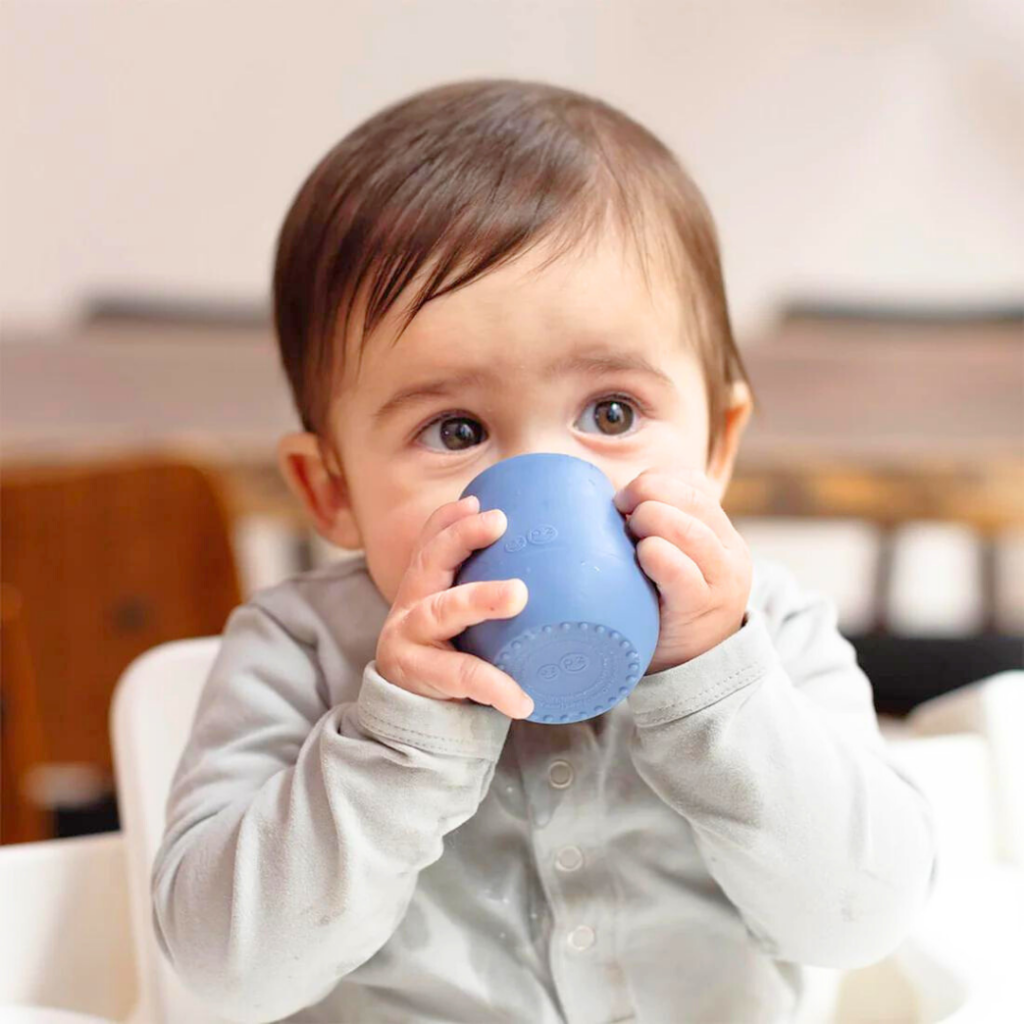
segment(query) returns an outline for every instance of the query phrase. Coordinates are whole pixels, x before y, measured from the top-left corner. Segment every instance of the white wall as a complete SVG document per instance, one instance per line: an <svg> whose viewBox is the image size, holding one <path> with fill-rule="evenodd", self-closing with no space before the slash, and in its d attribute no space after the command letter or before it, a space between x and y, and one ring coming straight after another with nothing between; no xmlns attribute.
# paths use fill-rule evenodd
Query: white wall
<svg viewBox="0 0 1024 1024"><path fill-rule="evenodd" d="M277 227L302 178L328 146L374 109L412 90L444 80L482 75L544 78L600 94L648 124L676 149L704 189L719 223L734 314L740 332L756 331L780 294L821 287L834 296L982 300L1018 294L1024 281L1024 18L1012 0L749 2L450 0L428 2L266 3L3 0L0 63L2 194L0 312L8 328L56 326L91 292L128 289L212 298L264 299Z"/></svg>

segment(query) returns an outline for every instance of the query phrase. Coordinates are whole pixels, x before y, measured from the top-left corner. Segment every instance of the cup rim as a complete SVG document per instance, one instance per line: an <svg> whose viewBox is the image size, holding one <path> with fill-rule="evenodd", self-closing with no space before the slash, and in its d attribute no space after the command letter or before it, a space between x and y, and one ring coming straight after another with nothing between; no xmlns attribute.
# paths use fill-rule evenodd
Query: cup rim
<svg viewBox="0 0 1024 1024"><path fill-rule="evenodd" d="M522 460L547 459L563 459L581 463L585 466L598 472L607 479L607 474L598 466L589 460L577 456L554 452L527 452L502 459L481 471L469 482L463 490L459 498L467 496L470 487L476 484L493 471L510 463Z"/></svg>

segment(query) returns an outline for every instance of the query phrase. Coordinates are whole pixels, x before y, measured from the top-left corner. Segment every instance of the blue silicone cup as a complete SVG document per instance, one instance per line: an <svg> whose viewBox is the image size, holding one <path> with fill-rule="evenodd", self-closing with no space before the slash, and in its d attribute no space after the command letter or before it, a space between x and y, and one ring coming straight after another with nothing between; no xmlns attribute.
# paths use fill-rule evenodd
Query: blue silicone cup
<svg viewBox="0 0 1024 1024"><path fill-rule="evenodd" d="M613 506L614 486L599 468L586 460L554 453L533 453L509 458L487 468L467 485L460 496L477 495L481 512L500 507L508 517L507 531L494 543L473 553L460 567L454 584L486 580L522 578L530 591L525 609L513 618L488 620L468 628L452 640L454 647L491 662L514 678L536 703L530 722L563 723L585 720L604 713L626 698L646 671L656 647L659 628L659 602L656 588L640 568L624 516Z"/></svg>

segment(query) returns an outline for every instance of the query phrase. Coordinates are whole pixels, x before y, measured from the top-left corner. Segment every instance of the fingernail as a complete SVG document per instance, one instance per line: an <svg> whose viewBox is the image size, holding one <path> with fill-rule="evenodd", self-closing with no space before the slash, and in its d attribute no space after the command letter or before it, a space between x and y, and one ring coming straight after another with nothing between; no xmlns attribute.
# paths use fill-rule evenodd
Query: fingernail
<svg viewBox="0 0 1024 1024"><path fill-rule="evenodd" d="M467 503L468 507L475 511L479 509L479 498L475 495L472 494L465 497L461 500Z"/></svg>
<svg viewBox="0 0 1024 1024"><path fill-rule="evenodd" d="M527 695L521 703L521 717L525 718L532 714L534 709L534 701L530 698Z"/></svg>
<svg viewBox="0 0 1024 1024"><path fill-rule="evenodd" d="M488 511L485 515L489 524L496 525L500 523L504 520L504 512L500 509L493 509Z"/></svg>

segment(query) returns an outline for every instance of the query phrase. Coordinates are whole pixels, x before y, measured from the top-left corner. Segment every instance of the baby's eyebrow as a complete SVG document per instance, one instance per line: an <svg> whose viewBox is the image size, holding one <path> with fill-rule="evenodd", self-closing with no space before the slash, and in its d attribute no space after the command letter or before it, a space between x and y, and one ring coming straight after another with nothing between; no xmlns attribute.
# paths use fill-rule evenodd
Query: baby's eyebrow
<svg viewBox="0 0 1024 1024"><path fill-rule="evenodd" d="M488 371L470 371L408 386L397 391L373 413L372 419L378 424L391 416L401 408L429 397L443 397L469 387L478 386L496 377Z"/></svg>
<svg viewBox="0 0 1024 1024"><path fill-rule="evenodd" d="M640 353L609 350L572 352L556 358L538 370L543 377L570 374L587 374L595 376L616 372L641 372L670 387L675 387L672 378ZM402 408L427 398L449 396L469 387L478 387L489 382L501 383L501 374L485 369L475 369L418 383L399 389L372 414L374 422L379 424Z"/></svg>
<svg viewBox="0 0 1024 1024"><path fill-rule="evenodd" d="M586 373L594 375L605 373L631 371L644 373L657 379L663 384L674 386L673 379L639 352L604 350L571 353L550 362L544 369L545 375L576 373Z"/></svg>

